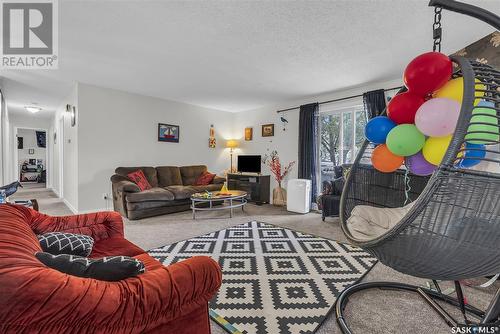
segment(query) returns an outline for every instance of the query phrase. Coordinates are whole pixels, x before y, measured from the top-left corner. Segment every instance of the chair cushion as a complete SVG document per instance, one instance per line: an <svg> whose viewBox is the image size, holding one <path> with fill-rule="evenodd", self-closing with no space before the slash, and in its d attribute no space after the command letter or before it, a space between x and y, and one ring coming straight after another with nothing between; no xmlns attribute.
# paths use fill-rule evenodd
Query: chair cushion
<svg viewBox="0 0 500 334"><path fill-rule="evenodd" d="M207 171L205 171L196 179L194 184L195 186L199 186L211 184L214 179L216 175L217 174L213 174Z"/></svg>
<svg viewBox="0 0 500 334"><path fill-rule="evenodd" d="M403 218L413 205L413 202L403 207L397 208L382 208L363 205L358 205L352 210L351 215L347 221L347 226L351 234L356 238L365 241L374 239L383 235L391 229Z"/></svg>
<svg viewBox="0 0 500 334"><path fill-rule="evenodd" d="M117 256L105 257L98 259L93 259L72 255L64 254L54 255L44 252L39 252L34 255L39 261L51 268L70 275L87 278L93 278L98 280L111 281L119 281L128 278L133 277L145 272L145 267L142 262L135 258L124 256Z"/></svg>
<svg viewBox="0 0 500 334"><path fill-rule="evenodd" d="M138 255L134 257L143 263L147 271L158 269L163 267L163 264L151 256L147 253L143 253Z"/></svg>
<svg viewBox="0 0 500 334"><path fill-rule="evenodd" d="M197 191L194 187L186 186L169 186L165 188L173 194L175 198L175 200L179 200L188 199L190 198L192 194L196 193Z"/></svg>
<svg viewBox="0 0 500 334"><path fill-rule="evenodd" d="M207 171L207 166L203 165L196 165L194 166L186 166L180 167L180 170L182 178L183 185L194 185L195 182L198 177L203 173Z"/></svg>
<svg viewBox="0 0 500 334"><path fill-rule="evenodd" d="M170 201L174 200L174 196L171 191L167 190L163 188L154 188L147 190L136 193L128 193L126 196L126 202L135 202L156 201Z"/></svg>
<svg viewBox="0 0 500 334"><path fill-rule="evenodd" d="M79 234L56 232L50 232L41 235L37 235L41 247L43 251L54 255L63 254L67 254L81 256L87 256L91 253L94 242L93 238L87 235Z"/></svg>
<svg viewBox="0 0 500 334"><path fill-rule="evenodd" d="M159 185L159 187L164 187L172 185L182 185L182 179L181 175L180 168L175 166L159 166L161 167L156 167Z"/></svg>
<svg viewBox="0 0 500 334"><path fill-rule="evenodd" d="M90 255L91 258L98 258L108 256L114 256L121 255L133 257L146 252L144 250L132 243L126 239L121 237L115 237L101 240L94 243L93 249Z"/></svg>
<svg viewBox="0 0 500 334"><path fill-rule="evenodd" d="M127 177L128 174L135 171L140 170L142 170L145 176L149 183L152 187L158 187L158 181L157 172L155 168L153 167L119 167L115 169L115 174L116 174Z"/></svg>

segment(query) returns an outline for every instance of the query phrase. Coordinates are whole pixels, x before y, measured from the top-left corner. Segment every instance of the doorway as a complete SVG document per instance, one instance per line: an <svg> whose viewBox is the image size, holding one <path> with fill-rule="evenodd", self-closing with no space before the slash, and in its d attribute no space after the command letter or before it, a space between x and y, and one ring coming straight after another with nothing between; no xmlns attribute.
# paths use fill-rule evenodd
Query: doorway
<svg viewBox="0 0 500 334"><path fill-rule="evenodd" d="M47 180L48 151L47 148L47 129L40 129L26 128L18 127L16 131L17 146L15 164L14 169L16 172L17 177L24 187L29 188L46 188Z"/></svg>

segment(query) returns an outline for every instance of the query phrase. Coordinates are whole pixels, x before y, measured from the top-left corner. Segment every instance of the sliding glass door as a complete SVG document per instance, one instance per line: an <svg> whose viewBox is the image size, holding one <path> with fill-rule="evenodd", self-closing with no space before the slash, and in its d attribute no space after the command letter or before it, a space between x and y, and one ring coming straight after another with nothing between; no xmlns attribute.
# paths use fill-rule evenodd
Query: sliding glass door
<svg viewBox="0 0 500 334"><path fill-rule="evenodd" d="M355 102L349 106L321 106L320 111L320 156L321 182L327 180L333 179L333 167L345 164L352 163L364 140L364 128L366 124L366 118L363 105Z"/></svg>

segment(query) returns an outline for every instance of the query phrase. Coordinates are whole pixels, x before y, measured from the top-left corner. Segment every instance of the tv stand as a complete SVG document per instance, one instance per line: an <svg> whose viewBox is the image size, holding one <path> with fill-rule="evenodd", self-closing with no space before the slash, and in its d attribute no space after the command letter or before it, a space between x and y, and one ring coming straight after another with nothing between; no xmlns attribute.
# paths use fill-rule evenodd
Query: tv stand
<svg viewBox="0 0 500 334"><path fill-rule="evenodd" d="M227 175L228 187L229 190L242 190L248 193L247 200L256 204L261 205L265 203L270 203L270 175L250 174L233 173Z"/></svg>

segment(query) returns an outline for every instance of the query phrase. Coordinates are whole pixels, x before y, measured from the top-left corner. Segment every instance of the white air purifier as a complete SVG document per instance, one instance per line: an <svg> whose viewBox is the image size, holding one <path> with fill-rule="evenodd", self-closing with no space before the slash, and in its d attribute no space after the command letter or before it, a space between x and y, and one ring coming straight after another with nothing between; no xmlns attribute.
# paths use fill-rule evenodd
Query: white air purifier
<svg viewBox="0 0 500 334"><path fill-rule="evenodd" d="M301 213L304 214L310 212L311 196L311 180L303 179L292 179L288 181L287 188L287 210L291 212Z"/></svg>

